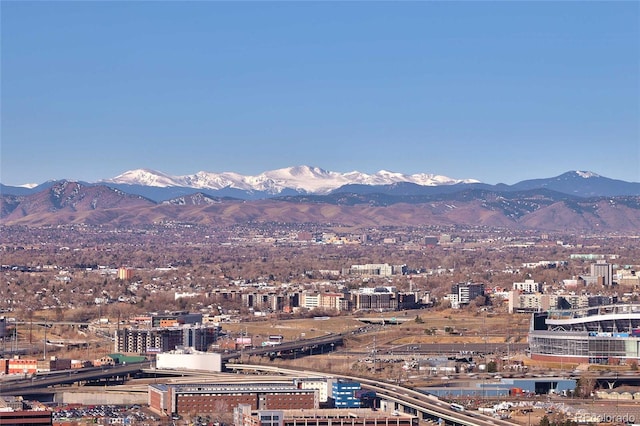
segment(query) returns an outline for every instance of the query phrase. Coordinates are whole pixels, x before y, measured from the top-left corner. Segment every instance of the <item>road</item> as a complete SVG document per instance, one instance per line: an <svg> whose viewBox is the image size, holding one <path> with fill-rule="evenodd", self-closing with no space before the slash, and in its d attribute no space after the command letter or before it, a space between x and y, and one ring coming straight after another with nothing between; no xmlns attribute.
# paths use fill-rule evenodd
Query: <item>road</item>
<svg viewBox="0 0 640 426"><path fill-rule="evenodd" d="M527 343L437 343L421 344L411 344L395 346L390 350L394 353L413 354L482 354L487 353L502 354L522 352L529 348Z"/></svg>
<svg viewBox="0 0 640 426"><path fill-rule="evenodd" d="M67 385L79 382L83 382L101 380L117 377L126 377L140 372L144 369L150 367L150 362L145 362L111 367L102 367L68 370L26 378L15 380L5 380L1 382L0 389L0 395L24 395L33 392L37 393L51 386Z"/></svg>
<svg viewBox="0 0 640 426"><path fill-rule="evenodd" d="M370 379L360 377L339 375L306 370L296 370L260 365L230 364L226 367L230 369L256 371L263 371L269 373L279 373L293 376L322 377L331 377L360 382L364 388L373 390L380 395L393 402L401 405L409 412L415 411L421 419L433 418L442 419L448 424L475 426L513 426L512 422L487 416L475 411L458 411L451 409L449 404L433 396L398 385L389 384Z"/></svg>

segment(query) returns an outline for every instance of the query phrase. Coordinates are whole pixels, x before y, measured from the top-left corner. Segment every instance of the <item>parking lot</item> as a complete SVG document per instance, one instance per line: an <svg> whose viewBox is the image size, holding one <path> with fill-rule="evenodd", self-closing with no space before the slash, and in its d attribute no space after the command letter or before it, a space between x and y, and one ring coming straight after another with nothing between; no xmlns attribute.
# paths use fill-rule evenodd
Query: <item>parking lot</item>
<svg viewBox="0 0 640 426"><path fill-rule="evenodd" d="M159 418L151 413L147 410L142 408L138 405L128 405L124 406L112 405L93 405L91 406L65 406L55 408L52 417L54 423L58 422L73 421L84 419L90 419L99 424L117 424L130 425L157 424Z"/></svg>

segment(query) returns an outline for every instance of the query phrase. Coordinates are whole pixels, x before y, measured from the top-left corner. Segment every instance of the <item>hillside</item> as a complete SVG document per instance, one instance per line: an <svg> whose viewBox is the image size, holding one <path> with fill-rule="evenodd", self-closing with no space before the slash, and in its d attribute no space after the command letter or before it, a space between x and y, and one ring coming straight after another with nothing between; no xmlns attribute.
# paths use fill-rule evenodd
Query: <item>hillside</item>
<svg viewBox="0 0 640 426"><path fill-rule="evenodd" d="M640 227L640 197L612 197L578 198L547 190L537 190L503 193L484 190L469 190L451 194L395 196L380 194L359 194L343 193L324 196L300 196L251 201L212 197L197 193L159 203L101 185L86 186L79 183L64 181L35 194L24 196L1 195L0 200L0 224L34 226L83 223L93 225L118 226L141 226L162 221L171 221L208 225L228 225L253 222L328 223L352 226L388 226L447 225L480 226L521 229L615 232L636 232Z"/></svg>

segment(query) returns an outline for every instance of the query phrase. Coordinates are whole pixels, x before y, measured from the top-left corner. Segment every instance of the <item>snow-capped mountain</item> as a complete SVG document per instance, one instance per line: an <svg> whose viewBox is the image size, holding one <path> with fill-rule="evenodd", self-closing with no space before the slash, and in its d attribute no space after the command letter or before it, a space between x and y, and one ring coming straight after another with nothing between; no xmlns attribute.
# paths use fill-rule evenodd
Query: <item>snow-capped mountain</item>
<svg viewBox="0 0 640 426"><path fill-rule="evenodd" d="M596 178L601 177L601 176L595 173L587 171L575 171L575 174L578 175L578 176L586 179L591 178Z"/></svg>
<svg viewBox="0 0 640 426"><path fill-rule="evenodd" d="M176 186L176 178L157 171L146 169L137 169L135 170L127 171L122 174L117 176L114 178L101 181L107 183L115 183L132 184L146 186L163 187Z"/></svg>
<svg viewBox="0 0 640 426"><path fill-rule="evenodd" d="M425 173L409 175L382 170L374 174L367 174L356 171L345 173L327 171L321 168L306 166L298 166L263 172L255 176L249 176L231 172L218 173L201 171L193 175L171 176L161 172L147 169L140 169L128 171L111 179L104 180L99 183L151 186L156 187L183 187L201 189L216 189L231 188L246 191L257 191L278 194L288 189L301 193L326 194L342 186L352 184L375 185L386 185L403 182L412 183L423 186L430 186L449 185L461 183L478 183L479 181L471 179L455 179L444 176Z"/></svg>
<svg viewBox="0 0 640 426"><path fill-rule="evenodd" d="M507 185L466 184L431 186L420 186L414 183L402 182L380 185L349 184L326 195L298 194L294 196L281 195L250 199L221 196L221 190L174 187L150 187L122 184L98 184L60 180L27 195L14 195L0 192L0 225L36 227L76 224L133 228L159 224L187 223L193 226L253 226L257 223L324 224L346 225L350 227L447 225L498 227L503 229L569 232L578 233L609 232L634 234L640 227L640 183L627 183L599 177L585 178L574 171L541 181L542 186L535 189L517 190ZM590 193L604 189L621 193L624 188L636 195L581 197L575 194ZM157 191L155 199L115 188L121 186L141 192ZM550 189L556 182L561 186L568 182L572 184L566 187L570 194ZM294 172L301 180L309 170L303 169ZM167 198L172 192L182 192L178 196ZM526 187L532 182L521 182Z"/></svg>
<svg viewBox="0 0 640 426"><path fill-rule="evenodd" d="M330 196L334 194L348 194L390 196L400 199L404 197L429 196L479 190L504 192L525 191L543 189L579 197L591 197L640 196L640 182L628 182L607 178L588 171L570 171L554 177L521 181L512 185L501 184L493 185L481 183L472 179L454 179L444 176L423 173L410 175L383 170L371 175L355 171L346 173L332 172L317 167L299 166L268 171L256 176L247 176L232 172L214 173L202 171L192 175L177 176L146 169L131 170L111 179L93 183L81 182L84 186L103 185L158 202L172 200L173 204L202 204L207 200L191 199L193 194L200 193L215 200L226 199L257 200L311 196L316 197ZM60 181L48 181L33 188L5 186L0 183L0 195L25 196L49 189Z"/></svg>

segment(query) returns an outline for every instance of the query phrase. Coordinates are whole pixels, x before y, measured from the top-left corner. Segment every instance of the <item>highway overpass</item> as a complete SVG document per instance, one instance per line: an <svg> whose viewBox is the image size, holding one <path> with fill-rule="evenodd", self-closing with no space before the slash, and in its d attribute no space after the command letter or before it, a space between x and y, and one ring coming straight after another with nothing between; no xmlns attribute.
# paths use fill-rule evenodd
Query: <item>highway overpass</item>
<svg viewBox="0 0 640 426"><path fill-rule="evenodd" d="M343 345L343 338L342 334L333 334L311 339L298 340L289 342L284 342L277 345L246 349L222 355L222 360L226 361L244 356L268 356L286 358L291 358L328 353L334 350L335 348Z"/></svg>
<svg viewBox="0 0 640 426"><path fill-rule="evenodd" d="M422 420L442 421L447 425L486 426L513 426L512 422L491 417L475 411L458 411L451 409L449 404L433 396L398 385L389 384L361 377L341 375L305 370L284 369L270 366L239 364L228 364L227 369L242 371L261 371L269 373L278 373L298 377L333 377L353 381L360 382L364 388L375 391L377 396L382 397L396 410L417 416Z"/></svg>
<svg viewBox="0 0 640 426"><path fill-rule="evenodd" d="M336 375L313 371L300 371L260 365L228 364L229 369L239 371L259 371L291 377L317 377L328 376L361 382L363 387L375 391L377 395L382 397L390 404L392 409L415 415L424 420L441 420L448 425L486 426L506 426L512 424L502 420L494 419L475 412L459 412L452 410L446 402L441 401L434 397L400 386L378 382L374 380L357 377ZM0 395L42 395L55 393L61 390L60 386L70 385L76 383L90 383L98 381L117 383L121 383L134 376L138 376L146 372L150 374L166 374L183 375L182 370L168 371L151 369L150 362L110 367L74 370L16 380L1 382ZM232 375L235 381L242 377L249 382L255 382L255 378L250 375Z"/></svg>
<svg viewBox="0 0 640 426"><path fill-rule="evenodd" d="M149 368L151 364L150 362L121 365L67 370L37 375L30 377L13 379L12 377L5 377L0 383L0 395L29 395L55 392L56 389L47 389L51 387L70 385L78 383L100 383L104 385L118 383L122 383L133 376L142 374L143 370Z"/></svg>

